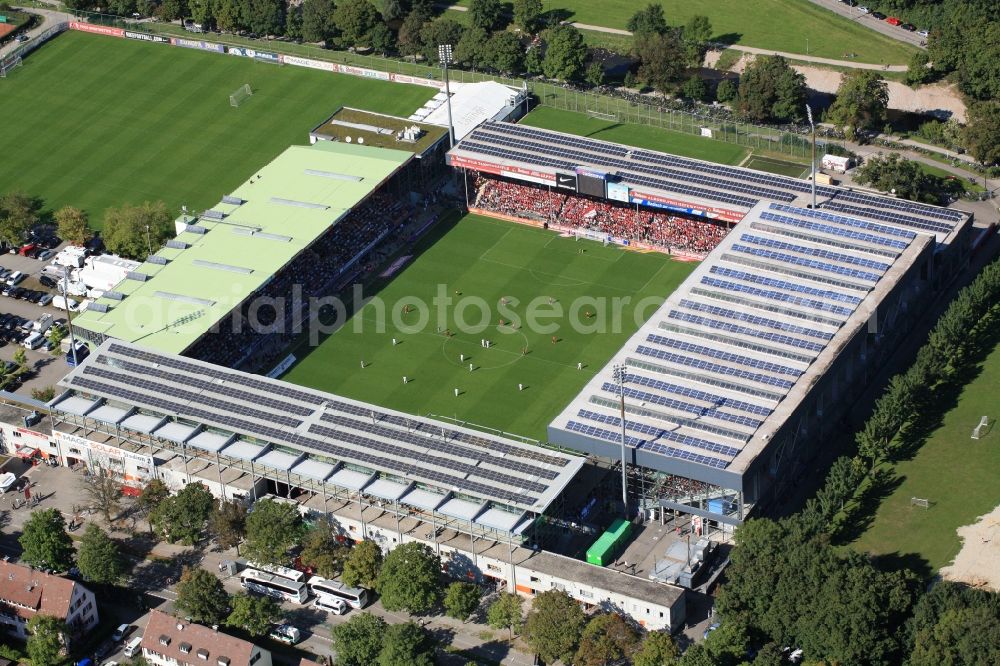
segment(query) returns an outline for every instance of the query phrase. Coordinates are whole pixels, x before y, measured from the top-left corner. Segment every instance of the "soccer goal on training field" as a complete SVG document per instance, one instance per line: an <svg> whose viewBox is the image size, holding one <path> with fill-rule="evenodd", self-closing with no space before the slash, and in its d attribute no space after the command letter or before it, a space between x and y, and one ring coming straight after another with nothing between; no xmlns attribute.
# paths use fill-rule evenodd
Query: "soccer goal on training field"
<svg viewBox="0 0 1000 666"><path fill-rule="evenodd" d="M978 425L973 429L971 438L977 440L989 432L990 426L989 416L982 416Z"/></svg>
<svg viewBox="0 0 1000 666"><path fill-rule="evenodd" d="M22 58L19 56L14 56L13 58L9 58L5 60L0 61L0 78L6 78L9 72L22 65Z"/></svg>
<svg viewBox="0 0 1000 666"><path fill-rule="evenodd" d="M230 102L232 107L238 107L253 94L250 84L245 84L230 95Z"/></svg>

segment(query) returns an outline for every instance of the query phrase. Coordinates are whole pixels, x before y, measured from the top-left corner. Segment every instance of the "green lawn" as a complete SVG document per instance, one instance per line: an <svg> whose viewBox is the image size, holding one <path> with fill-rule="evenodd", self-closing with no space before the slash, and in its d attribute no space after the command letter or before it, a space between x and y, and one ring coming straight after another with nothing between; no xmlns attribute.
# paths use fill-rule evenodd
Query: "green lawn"
<svg viewBox="0 0 1000 666"><path fill-rule="evenodd" d="M966 191L973 192L981 192L985 189L982 184L969 178L964 178L957 176L946 170L919 162L917 162L919 168L926 174L946 179L953 179L961 182Z"/></svg>
<svg viewBox="0 0 1000 666"><path fill-rule="evenodd" d="M979 441L970 439L971 431L985 414L994 420L1000 417L997 398L1000 393L1000 345L983 362L980 375L963 389L955 407L945 415L941 426L931 434L912 459L897 464L895 470L902 483L880 505L869 528L852 544L856 549L877 554L891 554L907 557L915 556L926 562L934 572L950 563L961 548L956 528L976 522L977 518L991 511L1000 504L1000 486L997 482L997 473L1000 468L1000 430L996 427ZM928 498L932 504L928 510L911 505L911 497Z"/></svg>
<svg viewBox="0 0 1000 666"><path fill-rule="evenodd" d="M309 130L343 104L406 117L433 95L433 89L255 62L251 60L168 46L67 32L24 60L24 65L0 83L0 116L4 121L6 141L0 161L0 192L18 188L44 199L47 210L69 204L87 209L95 226L100 226L104 209L127 202L163 199L173 211L185 204L196 209L208 207L245 180L250 173L292 144L306 144ZM231 108L228 95L245 82L251 84L255 95L239 108Z"/></svg>
<svg viewBox="0 0 1000 666"><path fill-rule="evenodd" d="M773 50L841 59L848 53L856 53L858 62L905 64L916 48L890 38L806 0L709 0L705 2L691 2L687 0L661 0L668 23L672 25L682 25L694 15L700 14L709 17L713 28L715 40ZM545 11L565 10L569 21L624 30L630 17L647 3L628 0L542 0ZM460 0L456 4L467 6L471 0Z"/></svg>
<svg viewBox="0 0 1000 666"><path fill-rule="evenodd" d="M528 125L614 142L725 164L735 165L740 163L747 154L746 149L738 145L656 127L621 123L594 118L585 114L540 106L529 113L521 122Z"/></svg>
<svg viewBox="0 0 1000 666"><path fill-rule="evenodd" d="M344 327L323 342L285 376L286 380L416 414L436 413L539 439L544 438L547 424L638 328L633 309L640 300L651 297L642 310L648 317L697 264L677 262L659 253L638 253L562 237L548 231L470 214L425 242L425 250ZM558 327L553 331L530 325L528 315L533 298L538 309L561 308L564 315L538 321ZM611 299L625 298L619 330L611 330ZM409 314L402 314L407 299L417 299L430 307L428 321L420 323L422 310L415 305ZM606 334L572 328L573 320L595 329L607 320ZM431 302L437 293L456 302L439 310ZM476 302L489 309L483 329L472 325L484 320ZM508 322L521 320L516 330L499 324L500 317ZM385 311L385 329L378 328L380 309ZM486 337L495 345L485 350L479 342ZM574 302L583 306L574 315ZM459 317L471 325L459 326ZM500 311L508 307L516 316ZM589 310L594 318L580 314ZM455 387L463 392L455 398Z"/></svg>
<svg viewBox="0 0 1000 666"><path fill-rule="evenodd" d="M752 169L798 178L802 177L809 170L809 166L798 163L757 155L753 155L743 166Z"/></svg>

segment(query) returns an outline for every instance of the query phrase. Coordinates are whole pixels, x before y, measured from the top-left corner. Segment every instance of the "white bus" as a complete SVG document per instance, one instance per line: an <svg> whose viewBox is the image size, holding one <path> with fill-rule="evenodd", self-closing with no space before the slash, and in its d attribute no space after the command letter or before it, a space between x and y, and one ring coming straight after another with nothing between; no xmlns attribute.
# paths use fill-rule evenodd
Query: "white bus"
<svg viewBox="0 0 1000 666"><path fill-rule="evenodd" d="M266 565L257 563L249 560L246 565L247 569L252 569L273 574L286 579L296 582L305 582L306 576L304 572L289 568L273 565Z"/></svg>
<svg viewBox="0 0 1000 666"><path fill-rule="evenodd" d="M335 598L343 600L351 607L357 609L364 608L368 602L368 595L366 589L349 587L340 582L323 578L319 576L312 576L308 582L308 587L311 593L319 599L328 598Z"/></svg>
<svg viewBox="0 0 1000 666"><path fill-rule="evenodd" d="M248 568L241 573L241 584L248 591L277 598L297 604L304 604L310 595L305 582L291 580L275 574Z"/></svg>

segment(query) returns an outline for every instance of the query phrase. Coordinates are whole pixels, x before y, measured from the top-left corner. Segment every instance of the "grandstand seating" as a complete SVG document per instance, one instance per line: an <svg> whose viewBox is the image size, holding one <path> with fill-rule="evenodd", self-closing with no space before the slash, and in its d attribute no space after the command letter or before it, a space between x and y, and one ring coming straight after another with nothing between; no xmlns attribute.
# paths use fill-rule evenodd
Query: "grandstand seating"
<svg viewBox="0 0 1000 666"><path fill-rule="evenodd" d="M610 201L604 201L476 174L474 182L476 208L506 215L606 233L619 238L646 243L671 251L681 251L701 255L707 254L718 245L729 231L722 224L688 218L656 211L644 210Z"/></svg>

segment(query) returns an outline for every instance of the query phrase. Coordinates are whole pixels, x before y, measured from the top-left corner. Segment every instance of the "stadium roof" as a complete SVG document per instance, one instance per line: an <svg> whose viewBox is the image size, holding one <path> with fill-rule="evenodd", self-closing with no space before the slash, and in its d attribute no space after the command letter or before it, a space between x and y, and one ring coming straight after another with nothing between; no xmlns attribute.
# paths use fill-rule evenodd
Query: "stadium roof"
<svg viewBox="0 0 1000 666"><path fill-rule="evenodd" d="M107 312L88 310L73 320L75 325L100 336L110 336L169 353L181 353L229 312L273 277L277 272L411 159L412 152L324 141L312 146L291 146L199 219L184 217L178 223L188 226L156 253L158 259L148 260L113 289L125 296L121 301L103 298L97 302L107 307Z"/></svg>
<svg viewBox="0 0 1000 666"><path fill-rule="evenodd" d="M345 107L341 107L322 123L310 132L310 136L330 141L362 143L369 146L391 148L408 151L421 155L440 141L447 137L447 129L442 127L372 112ZM402 131L414 126L418 126L423 133L415 142L407 142L400 138Z"/></svg>
<svg viewBox="0 0 1000 666"><path fill-rule="evenodd" d="M493 81L452 84L454 90L451 100L451 114L456 140L462 139L485 120L491 120L508 116L514 111L518 102L523 99L524 91ZM447 127L449 118L447 104L442 104L425 117L424 122L440 125Z"/></svg>
<svg viewBox="0 0 1000 666"><path fill-rule="evenodd" d="M740 478L841 352L932 242L930 235L848 216L772 202L758 204L685 281L549 426L549 438L554 443L594 452L620 446L619 389L614 374L615 366L625 366L626 442L645 466L731 488L742 488Z"/></svg>
<svg viewBox="0 0 1000 666"><path fill-rule="evenodd" d="M542 513L584 464L581 458L399 412L275 380L151 350L109 339L59 383L68 390L51 403L55 411L91 418L106 403L133 409L174 419L173 423L192 425L188 437L207 428L224 436L215 440L223 447L218 454L293 473L309 459L332 466L310 465L307 476L335 485L363 490L384 475L404 484L418 500L430 491L438 498L433 509L448 506L473 520L492 504L519 513ZM262 445L251 452L247 439ZM339 483L338 474L351 478Z"/></svg>
<svg viewBox="0 0 1000 666"><path fill-rule="evenodd" d="M738 223L759 201L804 206L811 201L811 185L808 181L736 167L721 165L507 122L487 122L477 128L455 146L447 155L451 165L569 189L576 189L578 172L607 176L609 198ZM934 234L938 242L947 243L969 215L962 211L903 200L875 193L817 184L817 204L828 211L862 217L921 232Z"/></svg>

